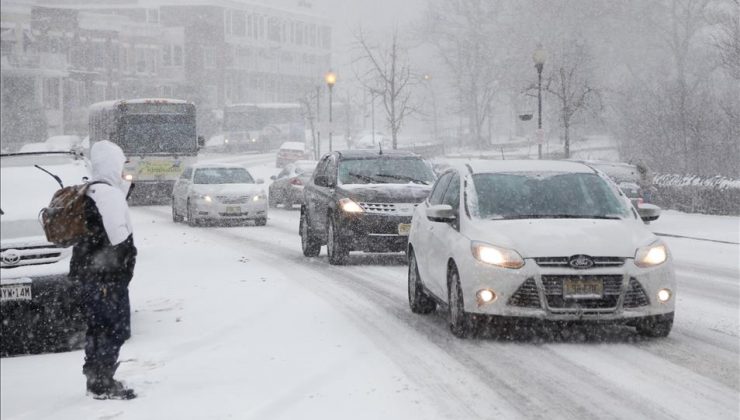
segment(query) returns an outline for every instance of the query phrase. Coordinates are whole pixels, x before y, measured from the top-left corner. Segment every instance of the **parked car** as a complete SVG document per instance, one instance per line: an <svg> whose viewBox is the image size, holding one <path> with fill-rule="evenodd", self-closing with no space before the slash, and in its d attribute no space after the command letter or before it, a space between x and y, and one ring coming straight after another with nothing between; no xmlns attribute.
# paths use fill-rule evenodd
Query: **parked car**
<svg viewBox="0 0 740 420"><path fill-rule="evenodd" d="M1 205L0 220L0 311L2 315L0 326L0 352L4 354L67 349L74 346L76 335L85 328L80 312L75 285L67 279L72 248L62 248L48 242L38 219L40 210L48 205L54 193L61 186L50 176L33 166L38 165L57 175L66 186L81 183L91 175L88 161L78 154L67 152L31 152L0 155L0 201Z"/></svg>
<svg viewBox="0 0 740 420"><path fill-rule="evenodd" d="M277 153L276 160L276 167L281 168L290 163L300 160L306 159L307 156L305 148L305 143L299 142L284 142L280 147Z"/></svg>
<svg viewBox="0 0 740 420"><path fill-rule="evenodd" d="M269 187L268 195L269 207L275 207L281 204L286 208L290 208L295 204L302 204L304 185L309 181L318 162L310 160L300 160L286 165L283 170L275 176L270 177L273 181Z"/></svg>
<svg viewBox="0 0 740 420"><path fill-rule="evenodd" d="M632 203L635 207L639 207L644 202L642 190L639 185L633 182L620 182L618 185L621 191L623 192L625 196L629 198Z"/></svg>
<svg viewBox="0 0 740 420"><path fill-rule="evenodd" d="M666 245L645 227L644 223L658 218L660 210L654 206L636 209L603 174L581 163L562 161L491 161L448 170L437 181L428 199L414 211L408 247L409 262L408 291L411 310L416 313L430 313L440 304L448 308L449 325L453 334L464 338L476 329L476 320L496 318L533 320L621 322L635 326L640 334L661 337L668 336L673 323L676 287L672 258Z"/></svg>
<svg viewBox="0 0 740 420"><path fill-rule="evenodd" d="M267 219L267 198L262 179L255 180L246 168L237 165L223 164L195 164L185 168L182 174L173 187L172 208L172 214L174 222L181 222L186 219L189 225L196 225L202 222L230 221L237 222L254 221L257 226L265 226Z"/></svg>
<svg viewBox="0 0 740 420"><path fill-rule="evenodd" d="M383 252L400 252L405 251L413 208L428 195L435 177L429 165L420 156L407 152L390 151L386 152L352 150L326 154L319 162L311 180L304 188L304 203L301 207L300 232L304 256L317 256L322 245L326 244L330 264L343 264L350 251Z"/></svg>

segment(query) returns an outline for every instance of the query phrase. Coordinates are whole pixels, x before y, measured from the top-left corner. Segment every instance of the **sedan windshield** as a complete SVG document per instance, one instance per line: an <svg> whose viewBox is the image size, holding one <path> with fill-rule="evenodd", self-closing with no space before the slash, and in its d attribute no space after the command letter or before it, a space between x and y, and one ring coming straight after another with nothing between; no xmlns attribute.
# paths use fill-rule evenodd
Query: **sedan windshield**
<svg viewBox="0 0 740 420"><path fill-rule="evenodd" d="M626 217L630 214L628 209L604 180L596 174L584 173L499 173L495 174L473 174L475 192L474 199L476 203L471 207L477 210L478 217L486 219L566 218L580 218L617 219Z"/></svg>
<svg viewBox="0 0 740 420"><path fill-rule="evenodd" d="M253 179L247 170L242 168L202 168L195 171L193 182L195 184L237 184L254 183Z"/></svg>
<svg viewBox="0 0 740 420"><path fill-rule="evenodd" d="M428 185L434 181L434 174L426 163L422 160L417 158L404 159L375 158L377 159L357 159L343 160L339 166L339 181L343 184L375 184L379 183L390 184L405 184L412 183Z"/></svg>

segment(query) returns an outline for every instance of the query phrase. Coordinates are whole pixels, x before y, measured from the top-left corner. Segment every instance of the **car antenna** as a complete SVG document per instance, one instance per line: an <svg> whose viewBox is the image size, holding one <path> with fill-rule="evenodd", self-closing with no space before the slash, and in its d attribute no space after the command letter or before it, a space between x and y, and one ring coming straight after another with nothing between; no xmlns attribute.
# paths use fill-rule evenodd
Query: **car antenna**
<svg viewBox="0 0 740 420"><path fill-rule="evenodd" d="M39 169L53 177L59 184L61 188L64 188L63 182L62 181L57 175L53 174L47 170L38 165L34 165L35 167Z"/></svg>

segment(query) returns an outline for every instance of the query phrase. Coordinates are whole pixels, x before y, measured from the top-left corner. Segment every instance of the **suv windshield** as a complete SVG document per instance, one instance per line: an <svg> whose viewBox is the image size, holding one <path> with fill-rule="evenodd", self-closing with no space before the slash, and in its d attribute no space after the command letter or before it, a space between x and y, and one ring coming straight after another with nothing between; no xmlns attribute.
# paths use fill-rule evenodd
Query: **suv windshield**
<svg viewBox="0 0 740 420"><path fill-rule="evenodd" d="M193 182L195 184L227 184L250 183L254 183L253 179L246 169L240 168L202 168L195 171Z"/></svg>
<svg viewBox="0 0 740 420"><path fill-rule="evenodd" d="M486 173L473 175L476 204L470 207L477 208L478 217L486 219L564 218L598 218L615 219L627 217L630 211L615 194L611 187L598 175L587 173L500 173L494 174Z"/></svg>
<svg viewBox="0 0 740 420"><path fill-rule="evenodd" d="M403 184L412 183L428 185L434 181L434 174L426 163L418 158L395 159L384 157L377 158L351 159L341 161L338 170L338 179L341 184Z"/></svg>

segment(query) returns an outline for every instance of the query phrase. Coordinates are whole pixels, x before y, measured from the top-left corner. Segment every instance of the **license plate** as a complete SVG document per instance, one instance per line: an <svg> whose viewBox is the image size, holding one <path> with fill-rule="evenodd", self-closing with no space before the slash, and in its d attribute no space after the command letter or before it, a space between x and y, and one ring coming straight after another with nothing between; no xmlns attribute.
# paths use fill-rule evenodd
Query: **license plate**
<svg viewBox="0 0 740 420"><path fill-rule="evenodd" d="M241 213L241 209L240 206L227 206L226 209L226 213L232 213L236 214L237 213Z"/></svg>
<svg viewBox="0 0 740 420"><path fill-rule="evenodd" d="M398 234L402 236L408 236L410 232L411 226L411 224L406 224L402 223L398 225Z"/></svg>
<svg viewBox="0 0 740 420"><path fill-rule="evenodd" d="M9 285L3 285L0 289L0 301L9 301L28 300L32 300L32 293L31 284L11 284Z"/></svg>
<svg viewBox="0 0 740 420"><path fill-rule="evenodd" d="M563 283L563 297L573 299L598 299L603 297L603 281L599 280L567 279Z"/></svg>

